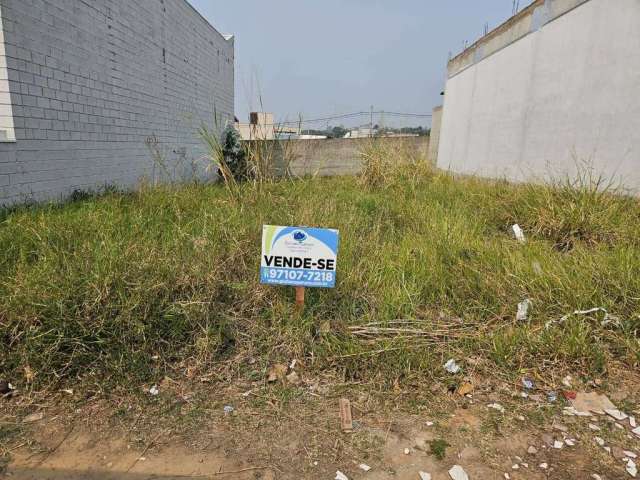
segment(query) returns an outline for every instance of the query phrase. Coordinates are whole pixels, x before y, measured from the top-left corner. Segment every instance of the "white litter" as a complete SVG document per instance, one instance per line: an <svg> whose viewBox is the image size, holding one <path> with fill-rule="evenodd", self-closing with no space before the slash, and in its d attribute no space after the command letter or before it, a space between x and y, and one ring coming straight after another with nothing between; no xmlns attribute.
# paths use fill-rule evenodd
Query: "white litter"
<svg viewBox="0 0 640 480"><path fill-rule="evenodd" d="M496 410L502 413L506 412L505 411L505 408L501 405L497 403L491 403L493 404L489 404L488 407L489 408Z"/></svg>
<svg viewBox="0 0 640 480"><path fill-rule="evenodd" d="M519 465L518 464L514 464L513 466L512 464L512 468L513 470L517 470L519 469Z"/></svg>
<svg viewBox="0 0 640 480"><path fill-rule="evenodd" d="M450 469L448 473L452 480L469 480L469 476L468 475L462 467L458 465L455 465Z"/></svg>
<svg viewBox="0 0 640 480"><path fill-rule="evenodd" d="M583 310L575 311L562 317L558 320L551 320L546 323L544 327L548 329L551 325L556 324L561 324L567 321L571 316L580 315L588 315L594 313L604 313L604 317L601 322L601 326L604 327L612 323L619 328L621 325L620 320L617 316L610 315L606 309L600 307L596 307L588 310Z"/></svg>
<svg viewBox="0 0 640 480"><path fill-rule="evenodd" d="M588 426L591 430L596 431L600 431L601 429L600 427L594 424L590 423L589 422Z"/></svg>
<svg viewBox="0 0 640 480"><path fill-rule="evenodd" d="M564 377L562 381L562 384L568 388L571 388L572 386L572 376L568 375Z"/></svg>
<svg viewBox="0 0 640 480"><path fill-rule="evenodd" d="M524 233L522 229L518 224L514 224L512 227L512 231L513 231L515 238L520 242L525 244L526 240Z"/></svg>
<svg viewBox="0 0 640 480"><path fill-rule="evenodd" d="M628 460L626 468L626 470L629 474L631 477L636 478L638 471L637 467L634 461L632 460Z"/></svg>
<svg viewBox="0 0 640 480"><path fill-rule="evenodd" d="M548 469L548 464L546 463L541 463L539 466L539 468L544 470Z"/></svg>
<svg viewBox="0 0 640 480"><path fill-rule="evenodd" d="M620 421L624 420L628 418L628 415L616 409L606 409L605 412L606 413L610 416L619 421Z"/></svg>
<svg viewBox="0 0 640 480"><path fill-rule="evenodd" d="M430 427L434 425L434 422L430 421L427 421L426 424L426 426Z"/></svg>
<svg viewBox="0 0 640 480"><path fill-rule="evenodd" d="M625 450L623 452L626 456L630 458L635 459L637 458L637 454L633 453L635 452Z"/></svg>
<svg viewBox="0 0 640 480"><path fill-rule="evenodd" d="M524 322L528 320L529 316L529 311L532 306L532 302L530 299L526 299L518 304L518 308L516 316L516 320L519 322Z"/></svg>
<svg viewBox="0 0 640 480"><path fill-rule="evenodd" d="M365 464L361 464L360 463L359 468L365 472L369 472L371 469L371 467L369 465Z"/></svg>
<svg viewBox="0 0 640 480"><path fill-rule="evenodd" d="M449 373L454 374L458 373L460 371L460 367L456 362L454 359L449 359L444 365L444 367Z"/></svg>
<svg viewBox="0 0 640 480"><path fill-rule="evenodd" d="M149 393L153 396L157 396L159 394L159 390L157 386L158 385L154 385L149 389Z"/></svg>
<svg viewBox="0 0 640 480"><path fill-rule="evenodd" d="M419 474L421 480L431 480L432 478L431 474L430 474L426 472L420 471Z"/></svg>
<svg viewBox="0 0 640 480"><path fill-rule="evenodd" d="M411 452L409 448L405 448L404 450L404 454L407 455L409 455Z"/></svg>
<svg viewBox="0 0 640 480"><path fill-rule="evenodd" d="M224 406L223 410L226 416L234 412L234 407L229 405L225 406Z"/></svg>
<svg viewBox="0 0 640 480"><path fill-rule="evenodd" d="M556 449L562 449L564 445L564 443L560 441L556 440L555 442L554 440L553 448Z"/></svg>
<svg viewBox="0 0 640 480"><path fill-rule="evenodd" d="M504 473L504 477L506 480L510 480L511 477L510 476L508 473Z"/></svg>
<svg viewBox="0 0 640 480"><path fill-rule="evenodd" d="M343 473L341 471L337 471L336 474L335 480L349 480L347 476Z"/></svg>

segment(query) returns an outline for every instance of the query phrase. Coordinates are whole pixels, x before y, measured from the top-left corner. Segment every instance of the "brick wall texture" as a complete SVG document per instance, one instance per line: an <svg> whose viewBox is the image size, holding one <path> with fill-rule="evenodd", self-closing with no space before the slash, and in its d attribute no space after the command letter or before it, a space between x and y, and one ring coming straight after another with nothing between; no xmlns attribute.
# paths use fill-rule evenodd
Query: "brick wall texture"
<svg viewBox="0 0 640 480"><path fill-rule="evenodd" d="M177 181L209 175L202 144L197 132L202 123L219 130L233 118L234 92L234 47L232 38L225 38L210 25L184 0L0 0L0 119L12 116L13 132L5 127L0 134L0 205L31 201L62 199L76 189L97 189L107 184L129 189L144 178L154 181Z"/></svg>

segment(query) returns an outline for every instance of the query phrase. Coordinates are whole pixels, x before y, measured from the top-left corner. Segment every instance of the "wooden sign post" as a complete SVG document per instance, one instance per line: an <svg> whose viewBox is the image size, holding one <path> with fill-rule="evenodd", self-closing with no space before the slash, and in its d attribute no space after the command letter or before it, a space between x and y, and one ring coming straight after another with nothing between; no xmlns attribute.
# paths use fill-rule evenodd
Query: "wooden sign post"
<svg viewBox="0 0 640 480"><path fill-rule="evenodd" d="M296 286L295 288L296 296L296 306L300 309L304 307L305 299L305 287L300 286Z"/></svg>

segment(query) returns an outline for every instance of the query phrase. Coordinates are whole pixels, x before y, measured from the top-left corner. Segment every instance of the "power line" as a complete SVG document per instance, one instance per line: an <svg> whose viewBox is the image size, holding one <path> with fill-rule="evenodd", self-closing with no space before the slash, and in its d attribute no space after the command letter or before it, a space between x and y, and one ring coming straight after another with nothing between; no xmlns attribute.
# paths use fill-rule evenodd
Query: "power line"
<svg viewBox="0 0 640 480"><path fill-rule="evenodd" d="M323 117L304 120L303 118L295 121L285 121L263 126L293 125L324 122L335 120L341 120L374 115L388 115L398 117L425 118L432 118L431 114L410 113L379 111L371 111L367 112L356 112L345 114Z"/></svg>

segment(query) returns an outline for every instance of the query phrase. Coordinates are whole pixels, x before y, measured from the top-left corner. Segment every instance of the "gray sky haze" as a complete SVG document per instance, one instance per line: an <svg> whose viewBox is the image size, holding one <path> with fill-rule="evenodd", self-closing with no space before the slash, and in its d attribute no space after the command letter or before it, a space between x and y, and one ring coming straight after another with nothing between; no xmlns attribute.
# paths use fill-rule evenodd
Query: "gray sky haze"
<svg viewBox="0 0 640 480"><path fill-rule="evenodd" d="M440 93L444 87L445 69L449 53L460 53L465 40L471 43L481 36L485 23L494 28L511 16L513 0L233 0L224 2L216 0L190 0L193 6L221 32L235 35L236 55L236 115L244 122L249 111L260 109L258 97L261 93L265 111L274 112L278 121L296 120L301 113L305 119L368 110L372 104L376 110L422 113L430 113L433 106L441 102ZM521 8L529 1L521 0Z"/></svg>

